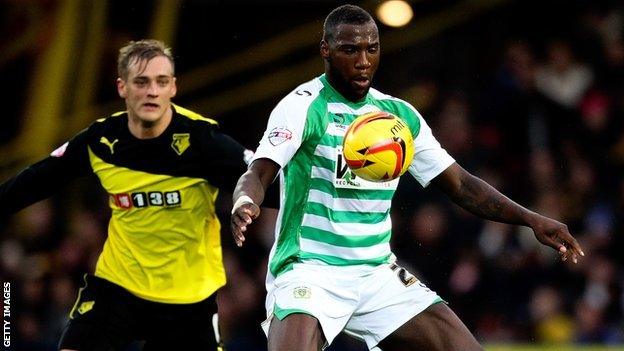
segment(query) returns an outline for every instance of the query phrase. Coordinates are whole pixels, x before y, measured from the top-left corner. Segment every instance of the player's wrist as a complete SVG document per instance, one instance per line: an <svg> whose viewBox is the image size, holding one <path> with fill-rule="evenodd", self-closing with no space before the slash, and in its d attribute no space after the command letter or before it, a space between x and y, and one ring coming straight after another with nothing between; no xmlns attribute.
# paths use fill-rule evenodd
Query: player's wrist
<svg viewBox="0 0 624 351"><path fill-rule="evenodd" d="M246 195L243 195L239 197L238 198L234 203L233 207L232 208L232 214L234 213L236 209L244 204L255 204L255 203L252 198Z"/></svg>
<svg viewBox="0 0 624 351"><path fill-rule="evenodd" d="M526 210L528 211L524 211L521 217L522 225L524 225L531 228L535 228L539 223L542 217L544 217L537 213L530 210Z"/></svg>

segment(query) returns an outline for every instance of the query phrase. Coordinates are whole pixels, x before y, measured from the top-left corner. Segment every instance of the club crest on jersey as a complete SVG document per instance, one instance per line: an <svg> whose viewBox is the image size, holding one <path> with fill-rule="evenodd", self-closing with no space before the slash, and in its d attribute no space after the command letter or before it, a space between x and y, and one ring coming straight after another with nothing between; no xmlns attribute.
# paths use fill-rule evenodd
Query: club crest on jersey
<svg viewBox="0 0 624 351"><path fill-rule="evenodd" d="M301 286L299 287L294 288L293 292L294 298L301 299L309 299L311 296L311 289L305 286Z"/></svg>
<svg viewBox="0 0 624 351"><path fill-rule="evenodd" d="M268 139L270 143L274 146L280 145L281 144L291 139L292 139L292 132L289 130L283 127L276 127L271 130L268 135Z"/></svg>
<svg viewBox="0 0 624 351"><path fill-rule="evenodd" d="M180 155L186 151L190 145L190 134L188 133L174 133L173 136L173 140L171 146L178 155Z"/></svg>
<svg viewBox="0 0 624 351"><path fill-rule="evenodd" d="M110 142L106 137L102 136L99 141L103 144L109 147L112 156L113 153L114 155L114 146L118 141L118 139L113 140L115 141Z"/></svg>

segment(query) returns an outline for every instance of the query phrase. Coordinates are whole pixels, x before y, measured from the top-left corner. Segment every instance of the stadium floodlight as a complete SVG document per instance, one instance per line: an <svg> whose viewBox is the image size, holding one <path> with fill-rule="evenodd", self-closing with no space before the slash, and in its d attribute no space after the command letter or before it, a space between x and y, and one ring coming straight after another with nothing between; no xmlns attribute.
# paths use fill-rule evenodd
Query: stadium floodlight
<svg viewBox="0 0 624 351"><path fill-rule="evenodd" d="M379 5L377 9L376 14L380 22L388 26L395 27L400 27L405 25L409 23L412 19L414 14L412 8L406 1L402 0L389 0L383 2Z"/></svg>

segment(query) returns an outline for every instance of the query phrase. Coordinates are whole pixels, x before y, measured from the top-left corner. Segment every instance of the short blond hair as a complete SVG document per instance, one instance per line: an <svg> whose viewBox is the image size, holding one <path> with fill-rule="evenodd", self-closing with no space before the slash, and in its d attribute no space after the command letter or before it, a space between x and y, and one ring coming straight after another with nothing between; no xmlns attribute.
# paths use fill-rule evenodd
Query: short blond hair
<svg viewBox="0 0 624 351"><path fill-rule="evenodd" d="M162 41L151 39L144 39L137 41L131 41L119 50L118 63L117 68L119 77L125 80L128 78L130 63L143 61L148 62L155 57L159 56L163 56L168 58L172 65L175 74L175 63L173 57L171 48L166 46Z"/></svg>

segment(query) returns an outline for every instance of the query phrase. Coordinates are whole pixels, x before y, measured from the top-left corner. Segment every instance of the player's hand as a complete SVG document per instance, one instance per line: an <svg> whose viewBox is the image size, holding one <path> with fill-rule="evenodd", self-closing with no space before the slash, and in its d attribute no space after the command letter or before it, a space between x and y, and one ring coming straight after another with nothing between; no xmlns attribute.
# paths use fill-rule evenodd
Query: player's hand
<svg viewBox="0 0 624 351"><path fill-rule="evenodd" d="M231 218L231 222L230 224L232 233L237 246L241 247L245 240L244 234L247 229L247 226L252 223L253 220L257 218L260 213L260 208L255 203L245 202L238 206L232 210Z"/></svg>
<svg viewBox="0 0 624 351"><path fill-rule="evenodd" d="M531 226L538 241L543 244L551 247L560 253L562 261L566 261L570 258L573 263L577 263L579 258L585 255L581 247L577 241L569 232L567 225L550 218L538 214L533 222Z"/></svg>

